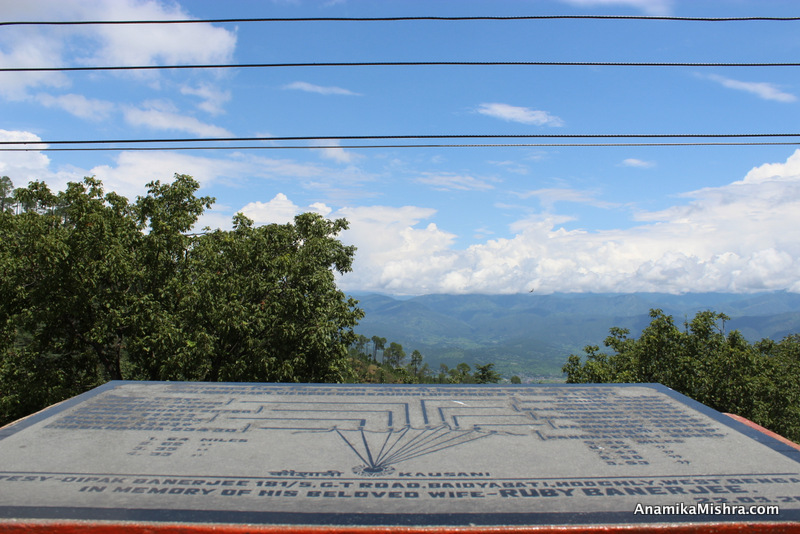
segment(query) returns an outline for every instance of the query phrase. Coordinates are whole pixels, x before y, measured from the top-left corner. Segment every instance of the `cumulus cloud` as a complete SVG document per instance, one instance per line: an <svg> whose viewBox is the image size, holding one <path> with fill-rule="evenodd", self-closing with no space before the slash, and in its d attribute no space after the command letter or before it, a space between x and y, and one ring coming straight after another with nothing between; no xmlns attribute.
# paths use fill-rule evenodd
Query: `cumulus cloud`
<svg viewBox="0 0 800 534"><path fill-rule="evenodd" d="M562 225L570 219L558 214L532 215L509 225L514 237L489 240L462 250L453 249L454 236L430 223L423 229L417 224L434 216L434 212L405 208L413 217L388 210L378 210L382 217L362 218L355 212L350 235L355 243L368 251L356 276L342 278L343 287L400 293L451 292L515 293L535 288L541 292L571 291L616 292L655 291L661 292L790 290L800 292L800 245L792 230L800 226L800 149L784 162L764 165L752 169L743 179L721 187L705 188L683 194L688 203L657 212L639 213L637 226L627 229L597 231L567 230Z"/></svg>
<svg viewBox="0 0 800 534"><path fill-rule="evenodd" d="M38 67L67 65L67 54L73 55L73 61L80 65L143 65L193 63L222 63L231 61L236 44L236 35L233 31L208 24L177 25L85 26L78 32L64 32L44 31L26 27L4 29L0 38L0 65ZM3 16L9 20L129 20L183 19L191 17L176 3L132 0L89 0L78 2L65 2L61 0L38 0L34 2L2 2ZM3 73L0 79L0 93L7 98L19 99L24 97L28 88L40 86L57 87L69 86L69 77L62 73ZM158 75L149 73L150 78Z"/></svg>
<svg viewBox="0 0 800 534"><path fill-rule="evenodd" d="M146 192L145 184L153 181L170 182L175 173L188 174L195 178L202 188L227 178L236 178L248 171L240 162L187 155L175 152L122 152L115 159L114 165L101 165L93 167L86 174L93 175L102 180L106 189L115 191L132 200Z"/></svg>
<svg viewBox="0 0 800 534"><path fill-rule="evenodd" d="M778 87L773 84L764 82L746 82L732 79L717 75L707 75L706 78L716 82L728 88L742 91L754 94L762 99L783 102L793 102L798 99L795 95L781 91Z"/></svg>
<svg viewBox="0 0 800 534"><path fill-rule="evenodd" d="M458 258L450 249L456 236L440 229L431 221L422 228L416 227L419 223L434 216L436 211L429 208L413 206L394 207L388 206L363 206L350 208L343 208L333 213L337 217L345 217L350 223L350 229L343 233L341 240L357 246L354 273L343 278L342 283L352 282L357 287L397 293L409 293L409 276L414 278L413 292L424 293L441 291L443 277L454 268L454 261Z"/></svg>
<svg viewBox="0 0 800 534"><path fill-rule="evenodd" d="M101 63L127 65L139 65L189 63L209 63L226 62L232 59L236 41L235 32L208 24L184 24L182 25L96 26L91 29L98 44L82 61L86 63ZM67 3L75 5L75 15L81 18L128 20L181 19L190 17L177 3L143 2L132 0L96 0L91 2Z"/></svg>
<svg viewBox="0 0 800 534"><path fill-rule="evenodd" d="M552 115L545 111L535 110L525 107L514 106L502 103L482 103L476 110L478 113L507 121L526 124L556 126L564 126L563 120L556 116Z"/></svg>
<svg viewBox="0 0 800 534"><path fill-rule="evenodd" d="M50 159L41 152L28 151L24 152L5 152L0 160L0 175L9 176L17 187L24 185L33 180L43 180L49 172ZM42 139L31 132L19 131L0 130L0 141L25 142L32 142L33 144L23 146L27 148L45 148L46 145L34 144Z"/></svg>
<svg viewBox="0 0 800 534"><path fill-rule="evenodd" d="M266 202L257 201L251 202L244 206L239 211L249 218L253 220L258 224L285 224L293 221L294 217L300 213L309 212L317 213L323 216L327 216L331 213L332 209L323 203L317 202L313 203L306 207L302 208L293 202L283 193L279 193L270 200Z"/></svg>
<svg viewBox="0 0 800 534"><path fill-rule="evenodd" d="M21 28L9 27L0 32L0 66L8 68L19 67L37 67L62 66L64 62L61 58L61 44L52 38L39 34L37 30L23 32ZM69 85L69 79L64 73L50 72L30 73L0 73L0 96L10 100L21 100L27 97L28 87L65 87Z"/></svg>
<svg viewBox="0 0 800 534"><path fill-rule="evenodd" d="M289 90L296 90L325 95L327 95L361 96L361 94L342 88L334 86L321 86L301 81L297 81L286 85L282 88Z"/></svg>

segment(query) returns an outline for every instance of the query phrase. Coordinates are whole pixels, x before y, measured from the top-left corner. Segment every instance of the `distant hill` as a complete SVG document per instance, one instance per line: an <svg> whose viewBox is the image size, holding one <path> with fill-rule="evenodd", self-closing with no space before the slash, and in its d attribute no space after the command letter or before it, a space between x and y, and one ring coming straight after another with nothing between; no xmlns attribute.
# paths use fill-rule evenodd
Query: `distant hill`
<svg viewBox="0 0 800 534"><path fill-rule="evenodd" d="M722 312L731 317L725 330L739 330L751 342L766 338L778 340L791 333L800 333L800 294L777 292L749 295L710 293L678 295L649 293L613 294L426 295L410 298L398 298L377 294L353 294L367 314L355 331L369 337L377 335L402 344L407 352L416 349L423 353L426 362L436 371L442 362L451 368L462 361L472 365L494 362L498 371L506 377L517 375L530 378L560 377L560 369L570 353L581 353L585 345L601 345L612 326L628 328L635 337L649 322L649 309L659 308L672 315L679 324L703 310Z"/></svg>

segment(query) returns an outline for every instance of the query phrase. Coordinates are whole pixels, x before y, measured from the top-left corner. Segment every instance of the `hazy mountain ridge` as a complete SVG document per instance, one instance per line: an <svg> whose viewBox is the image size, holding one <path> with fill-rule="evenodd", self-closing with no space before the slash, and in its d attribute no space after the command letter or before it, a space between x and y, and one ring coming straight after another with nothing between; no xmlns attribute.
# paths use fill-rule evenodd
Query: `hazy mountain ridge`
<svg viewBox="0 0 800 534"><path fill-rule="evenodd" d="M711 293L678 295L649 293L611 294L426 295L403 299L377 294L354 294L366 315L355 331L369 337L377 335L402 344L408 351L419 349L432 369L437 370L441 362L451 367L464 360L471 365L495 362L499 371L507 376L514 374L530 376L559 375L561 366L570 353L580 353L585 345L601 345L612 326L628 328L635 337L650 322L649 309L659 308L672 315L679 326L702 310L721 311L732 318L724 324L727 331L738 330L751 342L766 338L778 340L791 333L800 333L800 294L776 292L756 294L731 294Z"/></svg>

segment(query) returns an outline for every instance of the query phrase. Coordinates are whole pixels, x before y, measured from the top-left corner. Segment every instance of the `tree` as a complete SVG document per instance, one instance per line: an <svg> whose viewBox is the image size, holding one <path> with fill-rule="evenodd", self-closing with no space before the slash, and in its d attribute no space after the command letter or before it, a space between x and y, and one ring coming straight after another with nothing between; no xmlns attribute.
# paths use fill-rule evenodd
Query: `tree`
<svg viewBox="0 0 800 534"><path fill-rule="evenodd" d="M115 193L104 194L101 181L91 178L68 184L66 191L54 195L44 183L34 182L14 192L14 201L23 208L20 213L0 212L0 381L3 385L0 420L11 420L112 379L267 381L341 381L347 372L347 347L356 339L352 329L364 313L335 286L335 274L350 271L355 248L342 245L335 236L348 225L344 219L329 221L316 214L300 214L292 224L255 227L244 215L234 216L234 230L189 234L198 218L214 199L194 196L199 184L187 175L176 175L172 183L151 182L147 194L132 204Z"/></svg>
<svg viewBox="0 0 800 534"><path fill-rule="evenodd" d="M377 354L378 350L383 350L388 339L382 337L376 336L372 336L371 340L373 343L373 361L377 362Z"/></svg>
<svg viewBox="0 0 800 534"><path fill-rule="evenodd" d="M493 369L494 365L492 362L484 365L476 365L476 369L473 376L474 382L479 384L494 383L500 382L501 376Z"/></svg>
<svg viewBox="0 0 800 534"><path fill-rule="evenodd" d="M349 299L336 288L334 272L344 273L351 270L354 248L343 245L334 237L348 225L344 220L329 221L317 214L308 213L297 216L294 224L254 227L252 221L241 215L234 216L234 230L229 232L219 230L200 237L188 253L188 272L193 276L192 289L180 304L185 326L196 325L197 330L191 341L204 345L205 380L242 381L278 381L337 382L343 380L347 369L347 347L357 339L352 329L363 315L353 299Z"/></svg>
<svg viewBox="0 0 800 534"><path fill-rule="evenodd" d="M353 345L356 352L356 356L363 358L368 359L368 356L366 352L366 346L370 339L361 334L358 334L355 341Z"/></svg>
<svg viewBox="0 0 800 534"><path fill-rule="evenodd" d="M401 344L395 342L391 342L389 347L384 350L383 357L384 363L389 366L395 368L401 367L406 355Z"/></svg>
<svg viewBox="0 0 800 534"><path fill-rule="evenodd" d="M438 383L444 383L446 382L449 375L450 371L447 365L441 362L440 366L439 375L438 373L437 379Z"/></svg>
<svg viewBox="0 0 800 534"><path fill-rule="evenodd" d="M420 377L420 369L423 359L423 355L419 351L415 349L411 355L411 367L415 376Z"/></svg>
<svg viewBox="0 0 800 534"><path fill-rule="evenodd" d="M511 377L510 382L513 384L521 384L521 380L519 376L515 375Z"/></svg>
<svg viewBox="0 0 800 534"><path fill-rule="evenodd" d="M0 179L0 213L4 212L12 207L13 203L13 197L11 196L13 192L13 184L11 180L8 176L2 176Z"/></svg>
<svg viewBox="0 0 800 534"><path fill-rule="evenodd" d="M470 372L472 368L466 363L463 362L458 364L455 368L449 370L449 376L448 380L452 383L470 383L473 381L473 377Z"/></svg>

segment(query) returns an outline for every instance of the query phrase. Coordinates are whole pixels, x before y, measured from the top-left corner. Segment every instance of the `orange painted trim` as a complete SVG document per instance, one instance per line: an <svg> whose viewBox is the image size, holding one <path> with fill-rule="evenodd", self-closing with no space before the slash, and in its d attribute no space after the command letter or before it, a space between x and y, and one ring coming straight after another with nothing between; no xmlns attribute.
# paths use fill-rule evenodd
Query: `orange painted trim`
<svg viewBox="0 0 800 534"><path fill-rule="evenodd" d="M765 434L779 441L796 449L800 450L800 445L791 441L784 437L761 426L739 415L728 413L724 414L740 422Z"/></svg>
<svg viewBox="0 0 800 534"><path fill-rule="evenodd" d="M243 525L208 525L156 523L65 522L61 521L45 522L0 522L0 534L212 534L479 534L533 534L556 533L571 534L588 533L592 534L607 533L633 534L638 533L697 534L736 534L749 533L800 534L800 523L795 522L785 523L772 522L764 523L680 523L668 524L552 526L510 527L326 527Z"/></svg>

